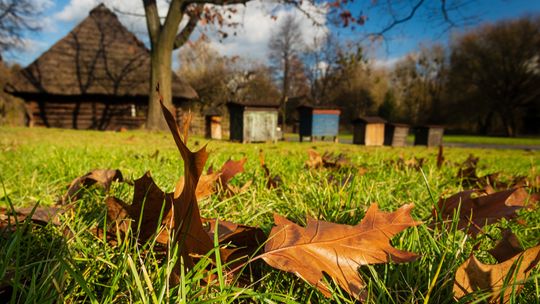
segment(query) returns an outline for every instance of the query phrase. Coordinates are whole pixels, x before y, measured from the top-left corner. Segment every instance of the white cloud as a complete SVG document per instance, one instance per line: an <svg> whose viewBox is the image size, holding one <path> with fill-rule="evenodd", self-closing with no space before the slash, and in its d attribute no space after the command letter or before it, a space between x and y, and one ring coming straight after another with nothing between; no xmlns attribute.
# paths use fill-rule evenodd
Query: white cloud
<svg viewBox="0 0 540 304"><path fill-rule="evenodd" d="M231 35L220 42L218 35L209 35L211 45L223 55L232 56L239 56L243 58L257 60L263 62L267 62L268 44L269 38L278 25L280 21L288 15L294 15L300 26L304 42L311 43L315 37L319 37L325 34L328 30L326 23L326 10L322 7L314 6L305 0L300 8L310 16L309 17L299 10L290 7L278 6L270 1L257 0L249 2L246 6L240 5L237 6L238 11L236 15L233 15L231 21L241 23L240 27L235 30L229 30L230 33L236 31L237 35ZM315 20L319 25L314 25ZM272 18L273 15L276 19Z"/></svg>
<svg viewBox="0 0 540 304"><path fill-rule="evenodd" d="M375 59L371 61L373 65L375 68L392 69L396 64L397 63L405 58L407 56L402 56L398 57L394 57L379 59Z"/></svg>

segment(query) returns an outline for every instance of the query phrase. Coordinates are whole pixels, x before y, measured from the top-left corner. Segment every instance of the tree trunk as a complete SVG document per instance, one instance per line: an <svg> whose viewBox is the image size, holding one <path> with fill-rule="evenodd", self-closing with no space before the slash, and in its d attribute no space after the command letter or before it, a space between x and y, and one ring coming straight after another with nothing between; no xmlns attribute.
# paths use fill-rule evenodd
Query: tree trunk
<svg viewBox="0 0 540 304"><path fill-rule="evenodd" d="M160 107L159 100L159 95L156 88L159 83L160 93L163 98L163 103L173 113L175 113L175 109L172 102L172 44L169 46L161 41L159 41L157 46L153 46L151 52L151 84L149 99L149 104L147 116L147 123L146 128L149 130L167 130L168 128Z"/></svg>
<svg viewBox="0 0 540 304"><path fill-rule="evenodd" d="M504 111L500 112L499 113L501 117L506 134L506 136L511 137L515 137L515 132L512 121L514 119L513 118L507 116L512 116L512 111L510 110L502 110Z"/></svg>

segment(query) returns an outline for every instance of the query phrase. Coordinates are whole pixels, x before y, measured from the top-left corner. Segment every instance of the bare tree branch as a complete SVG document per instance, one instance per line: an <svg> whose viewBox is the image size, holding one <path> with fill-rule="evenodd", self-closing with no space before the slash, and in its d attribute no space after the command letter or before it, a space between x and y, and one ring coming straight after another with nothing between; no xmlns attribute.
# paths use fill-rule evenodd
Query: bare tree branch
<svg viewBox="0 0 540 304"><path fill-rule="evenodd" d="M156 0L143 0L143 4L144 6L147 24L148 31L151 45L156 45L158 38L161 28L161 22L159 16L157 7Z"/></svg>
<svg viewBox="0 0 540 304"><path fill-rule="evenodd" d="M195 14L190 14L190 18L188 22L184 28L177 35L175 39L173 49L177 49L179 48L184 44L185 44L195 29L199 20L200 20L200 14L197 14L193 13Z"/></svg>
<svg viewBox="0 0 540 304"><path fill-rule="evenodd" d="M399 19L394 19L394 21L390 24L374 35L377 36L382 36L387 32L398 25L412 19L418 10L422 5L425 1L426 0L419 0L413 7L407 16L404 17Z"/></svg>

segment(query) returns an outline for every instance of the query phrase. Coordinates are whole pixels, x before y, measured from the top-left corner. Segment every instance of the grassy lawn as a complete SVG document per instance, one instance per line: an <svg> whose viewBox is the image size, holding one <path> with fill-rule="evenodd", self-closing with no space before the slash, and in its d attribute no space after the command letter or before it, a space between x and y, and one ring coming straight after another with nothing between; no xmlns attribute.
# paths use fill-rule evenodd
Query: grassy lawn
<svg viewBox="0 0 540 304"><path fill-rule="evenodd" d="M227 199L214 195L199 202L202 216L227 220L260 227L268 234L273 224L273 214L278 213L304 226L308 217L344 224L355 225L361 220L370 204L377 203L382 210L393 211L406 203L414 203L413 217L425 223L415 228L409 228L392 239L392 243L396 248L422 254L418 261L401 264L393 263L361 267L360 272L367 284L368 296L366 303L424 303L428 294L430 303L456 303L452 294L453 277L457 269L468 257L475 245L480 249L474 253L484 263L497 263L487 252L501 236L501 228L511 227L525 249L537 245L540 238L540 210L520 210L520 222L503 220L500 224L485 227L486 233L474 239L460 231L434 228L431 210L439 197L453 194L466 189L457 177L458 165L471 154L479 157L479 176L500 171L502 180L510 180L516 176L534 177L540 173L540 152L479 149L444 148L445 163L441 169L436 168L437 149L421 147L367 147L327 142L308 143L242 144L191 138L188 144L193 150L207 143L210 154L206 167L220 167L227 159L247 157L246 170L231 182L237 186L253 179L253 185L245 192ZM215 302L316 303L354 303L353 299L336 287L333 298L327 299L315 288L293 275L261 265L263 276L237 284L206 284L202 272L195 269L185 273L179 286L169 286L167 276L169 269L147 246L127 241L114 247L90 233L91 229L104 224L106 216L105 195L101 189L87 189L74 213L63 218L61 226L51 226L0 236L0 270L0 287L10 282L16 295L14 302L76 302L85 301L97 303L126 302L161 302L203 303ZM173 191L176 182L183 173L183 165L170 133L77 131L53 129L0 128L0 202L5 209L10 204L15 206L52 205L65 191L71 180L96 168L120 169L127 180L134 180L149 170L160 188L167 192ZM366 168L367 172L361 176L354 170L307 170L304 166L310 147L322 153L326 151L346 154L355 166ZM537 267L514 303L538 303L540 291L540 273ZM271 173L279 175L283 182L277 189L266 189L264 174L258 158L260 148L264 151L267 165ZM407 168L398 170L394 162L400 157L407 159L414 157L426 159L421 171ZM127 184L114 183L110 194L130 202L133 189ZM486 142L505 144L540 144L540 139L510 139L488 138ZM475 143L478 138L445 136L445 142L469 140Z"/></svg>
<svg viewBox="0 0 540 304"><path fill-rule="evenodd" d="M540 138L536 137L526 137L516 138L502 137L480 136L454 135L444 135L444 142L451 143L462 143L481 144L504 145L535 145L540 146Z"/></svg>

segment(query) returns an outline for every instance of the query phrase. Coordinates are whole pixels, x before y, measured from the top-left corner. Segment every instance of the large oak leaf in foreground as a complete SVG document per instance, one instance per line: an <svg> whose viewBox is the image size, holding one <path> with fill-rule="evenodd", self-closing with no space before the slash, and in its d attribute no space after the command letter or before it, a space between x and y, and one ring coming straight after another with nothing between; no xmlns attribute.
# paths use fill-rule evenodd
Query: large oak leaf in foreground
<svg viewBox="0 0 540 304"><path fill-rule="evenodd" d="M180 254L186 266L190 268L194 266L194 262L192 258L192 254L203 256L213 249L213 242L205 230L204 230L197 201L196 192L198 182L201 175L208 156L205 146L196 152L191 152L180 137L180 132L173 115L160 101L162 109L164 115L178 149L184 162L184 186L182 191L177 198L175 195L172 208L174 223L175 241L179 243L180 247ZM180 263L177 263L174 273L179 274L180 270ZM174 282L178 278L172 278Z"/></svg>
<svg viewBox="0 0 540 304"><path fill-rule="evenodd" d="M404 205L396 211L389 213L379 211L377 204L373 204L367 211L365 217L358 225L352 226L308 219L308 225L304 228L278 215L274 216L275 223L265 247L265 252L261 257L271 266L278 269L293 273L315 286L326 296L330 296L330 290L323 280L323 272L331 276L342 288L355 297L362 298L363 294L364 283L358 273L358 268L362 265L392 262L407 262L415 260L418 256L414 253L398 250L390 245L390 239L396 234L409 227L421 224L413 220L410 214L413 204Z"/></svg>
<svg viewBox="0 0 540 304"><path fill-rule="evenodd" d="M456 272L453 290L456 299L460 299L470 293L477 291L487 292L489 294L488 303L509 303L513 289L517 294L523 287L523 283L528 277L532 269L537 265L540 260L540 245L537 246L524 251L510 259L498 264L492 265L484 264L477 260L473 255L460 266Z"/></svg>

